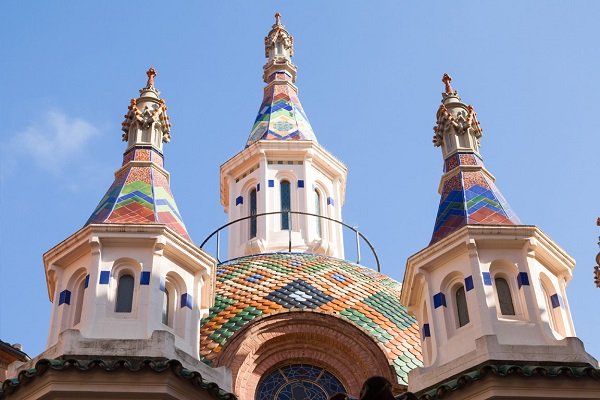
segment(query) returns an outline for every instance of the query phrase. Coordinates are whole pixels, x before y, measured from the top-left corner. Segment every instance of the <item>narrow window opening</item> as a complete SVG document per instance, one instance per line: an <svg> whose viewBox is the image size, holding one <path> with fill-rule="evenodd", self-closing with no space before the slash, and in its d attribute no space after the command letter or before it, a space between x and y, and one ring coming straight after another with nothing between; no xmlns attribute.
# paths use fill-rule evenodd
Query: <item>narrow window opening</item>
<svg viewBox="0 0 600 400"><path fill-rule="evenodd" d="M165 288L163 293L163 297L162 318L162 323L166 325L170 326L169 322L170 312L169 313L170 305L169 292L167 288Z"/></svg>
<svg viewBox="0 0 600 400"><path fill-rule="evenodd" d="M511 293L510 288L507 282L504 278L495 278L495 282L497 295L500 308L501 315L515 315L515 311Z"/></svg>
<svg viewBox="0 0 600 400"><path fill-rule="evenodd" d="M461 285L456 291L455 296L457 316L458 318L458 326L461 327L469 323L469 317L466 296L464 286Z"/></svg>
<svg viewBox="0 0 600 400"><path fill-rule="evenodd" d="M316 215L321 216L321 197L319 192L316 188L315 191L315 213ZM317 217L316 220L316 231L318 236L320 237L322 236L321 219L322 218Z"/></svg>
<svg viewBox="0 0 600 400"><path fill-rule="evenodd" d="M85 279L82 279L79 284L77 290L77 294L75 306L75 311L73 324L74 326L80 323L81 319L82 311L83 301L85 286Z"/></svg>
<svg viewBox="0 0 600 400"><path fill-rule="evenodd" d="M132 311L132 307L134 286L134 280L133 276L129 275L122 275L118 281L117 294L116 307L115 311L119 313L128 313Z"/></svg>
<svg viewBox="0 0 600 400"><path fill-rule="evenodd" d="M279 40L276 44L276 55L282 55L283 53L283 43L280 41Z"/></svg>
<svg viewBox="0 0 600 400"><path fill-rule="evenodd" d="M249 203L249 210L251 218L250 219L250 238L256 237L257 233L257 216L256 218L257 210L257 193L256 189L252 189L249 196L250 200Z"/></svg>
<svg viewBox="0 0 600 400"><path fill-rule="evenodd" d="M282 214L281 215L281 230L287 230L291 229L291 225L290 216L288 212L291 208L291 202L290 181L281 181L280 186L280 202Z"/></svg>

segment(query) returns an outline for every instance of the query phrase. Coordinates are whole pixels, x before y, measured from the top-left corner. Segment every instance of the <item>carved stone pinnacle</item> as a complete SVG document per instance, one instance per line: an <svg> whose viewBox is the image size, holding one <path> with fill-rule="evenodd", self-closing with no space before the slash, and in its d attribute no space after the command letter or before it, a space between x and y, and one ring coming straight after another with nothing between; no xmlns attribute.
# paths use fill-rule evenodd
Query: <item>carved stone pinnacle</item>
<svg viewBox="0 0 600 400"><path fill-rule="evenodd" d="M149 67L151 68L146 72L147 77L148 75L147 87L151 87L154 86L154 79L157 74L154 68L153 67Z"/></svg>

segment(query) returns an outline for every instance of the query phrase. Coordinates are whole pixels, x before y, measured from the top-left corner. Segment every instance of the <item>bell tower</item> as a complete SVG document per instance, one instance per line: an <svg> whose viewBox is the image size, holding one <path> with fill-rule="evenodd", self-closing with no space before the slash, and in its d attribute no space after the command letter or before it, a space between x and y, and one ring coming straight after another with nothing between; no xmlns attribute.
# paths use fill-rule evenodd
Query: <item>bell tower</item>
<svg viewBox="0 0 600 400"><path fill-rule="evenodd" d="M216 261L192 243L170 188L170 175L165 168L163 146L172 138L166 106L154 84L156 71L150 68L146 85L140 91L139 97L131 100L122 127L126 147L121 167L117 169L113 182L82 228L44 254L44 263L50 300L53 304L50 328L45 356L99 357L119 355L124 356L176 359L189 368L198 369L220 381L224 380L199 361L199 320L206 315L212 303Z"/></svg>
<svg viewBox="0 0 600 400"><path fill-rule="evenodd" d="M244 150L221 165L221 201L230 223L242 219L229 227L229 258L260 253L286 251L319 253L343 258L344 252L341 225L331 220L342 220L341 210L344 202L347 168L319 144L298 97L298 89L295 84L297 68L292 62L294 39L281 23L281 15L277 13L271 30L265 38L265 54L267 61L263 68L264 91L263 100Z"/></svg>
<svg viewBox="0 0 600 400"><path fill-rule="evenodd" d="M441 197L430 245L407 260L400 300L417 319L420 325L424 367L413 370L409 376L409 390L418 392L485 363L557 363L565 360L597 366L597 362L586 353L581 342L576 336L567 299L566 288L573 275L574 260L537 226L523 225L511 209L495 184L493 175L485 168L479 149L482 131L473 107L465 104L450 84L451 79L446 73L443 78L445 89L438 112L433 143L443 151L444 169L439 188Z"/></svg>

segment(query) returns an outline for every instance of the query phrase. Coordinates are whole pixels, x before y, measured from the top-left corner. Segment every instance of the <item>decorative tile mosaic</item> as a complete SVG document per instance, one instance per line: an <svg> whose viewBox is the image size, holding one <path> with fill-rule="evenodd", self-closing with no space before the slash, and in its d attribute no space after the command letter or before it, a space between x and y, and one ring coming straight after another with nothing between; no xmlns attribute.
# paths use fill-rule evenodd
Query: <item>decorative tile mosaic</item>
<svg viewBox="0 0 600 400"><path fill-rule="evenodd" d="M162 156L156 151L144 148L135 148L124 154L124 167L106 193L88 220L85 224L111 223L126 224L164 224L185 238L190 239L171 192L169 183L161 168L163 161ZM132 163L132 161L152 161L151 164L143 165Z"/></svg>
<svg viewBox="0 0 600 400"><path fill-rule="evenodd" d="M443 184L441 197L431 242L430 244L437 242L463 226L470 224L509 225L522 224L496 186L482 170L468 171L463 170L446 178ZM462 165L478 165L483 166L481 159L473 153L456 154L449 157L444 164L444 171L448 172Z"/></svg>
<svg viewBox="0 0 600 400"><path fill-rule="evenodd" d="M418 325L399 302L400 284L388 277L370 269L338 259L320 255L301 253L273 253L238 258L218 265L215 304L210 310L209 316L201 321L201 359L209 365L217 358L231 336L246 324L258 317L278 311L296 309L329 313L350 322L366 332L384 347L401 383L407 384L407 374L411 369L422 365L420 343L415 339L419 333Z"/></svg>
<svg viewBox="0 0 600 400"><path fill-rule="evenodd" d="M288 75L277 72L269 78L273 81L265 88L263 100L258 113L247 142L247 146L259 140L311 140L316 141L316 137L301 104L294 87L288 84L286 80L280 78Z"/></svg>

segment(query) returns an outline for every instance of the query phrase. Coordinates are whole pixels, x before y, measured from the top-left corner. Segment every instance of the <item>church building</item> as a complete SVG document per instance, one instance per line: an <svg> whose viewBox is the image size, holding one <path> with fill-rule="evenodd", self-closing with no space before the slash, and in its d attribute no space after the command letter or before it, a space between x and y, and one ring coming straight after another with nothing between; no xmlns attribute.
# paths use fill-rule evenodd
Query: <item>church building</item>
<svg viewBox="0 0 600 400"><path fill-rule="evenodd" d="M432 143L441 149L443 161L439 209L430 213L434 228L430 243L408 259L402 284L379 272L379 266L345 260L345 240L358 240L373 248L367 238L343 221L348 167L320 144L298 97L297 69L293 62L294 40L276 13L275 23L265 38L264 92L257 116L247 138L239 136L240 151L220 165L220 201L229 221L200 244L192 242L170 186L171 172L164 167L172 132L166 104L157 88L155 69L148 69L146 84L129 104L122 127L125 150L113 181L82 228L43 254L49 298L53 305L46 350L34 358L0 341L0 399L169 399L324 400L341 391L356 399L366 378L377 375L388 379L396 396L410 391L420 399L600 399L600 368L576 336L566 292L575 261L537 226L523 224L509 206L483 162L479 149L483 133L474 108L464 103L446 74ZM203 246L210 240L225 243L226 255L208 253Z"/></svg>

